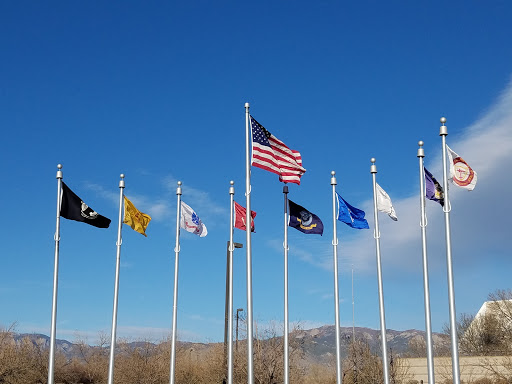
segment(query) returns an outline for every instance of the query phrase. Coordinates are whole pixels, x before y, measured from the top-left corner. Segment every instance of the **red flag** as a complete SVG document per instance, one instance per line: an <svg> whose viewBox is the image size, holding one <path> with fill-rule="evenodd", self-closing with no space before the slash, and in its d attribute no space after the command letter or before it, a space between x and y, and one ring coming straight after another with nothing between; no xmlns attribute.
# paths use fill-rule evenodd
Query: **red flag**
<svg viewBox="0 0 512 384"><path fill-rule="evenodd" d="M234 201L235 207L235 228L237 228L246 231L246 208L242 207L242 206L235 202ZM257 213L251 210L251 232L255 232L254 217L255 219L256 214Z"/></svg>

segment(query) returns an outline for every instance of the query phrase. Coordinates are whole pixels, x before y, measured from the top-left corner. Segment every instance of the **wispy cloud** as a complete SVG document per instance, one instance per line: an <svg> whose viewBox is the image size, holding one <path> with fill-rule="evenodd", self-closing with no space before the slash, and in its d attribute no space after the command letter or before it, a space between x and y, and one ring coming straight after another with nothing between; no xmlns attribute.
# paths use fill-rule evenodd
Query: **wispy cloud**
<svg viewBox="0 0 512 384"><path fill-rule="evenodd" d="M494 104L478 121L463 130L464 134L458 137L448 136L447 142L455 151L467 161L478 174L478 183L474 191L469 192L453 186L449 191L452 208L451 218L452 236L452 244L456 244L457 253L464 255L466 260L474 260L488 254L507 255L509 251L505 240L507 236L508 221L512 214L512 205L508 201L508 196L512 190L512 179L506 176L504 169L512 160L512 82ZM418 266L417 254L421 254L421 234L419 224L419 182L409 190L416 190L416 194L400 199L393 197L392 189L388 190L399 218L398 222L394 222L385 215L379 215L381 250L386 263L396 271L403 271ZM352 231L350 238L341 240L338 250L341 263L354 266L357 271L365 273L375 273L375 241L371 230ZM427 200L426 204L428 224L427 231L429 262L433 269L444 264L445 251L444 224L442 207L437 203ZM332 270L332 247L309 238L295 241L289 251L304 261L317 267ZM426 166L442 181L441 151L432 156L428 155L426 159ZM360 208L365 210L371 227L373 228L373 203L371 199L360 203ZM345 227L341 222L337 230L340 238L340 229Z"/></svg>
<svg viewBox="0 0 512 384"><path fill-rule="evenodd" d="M138 209L150 215L154 221L159 221L166 220L174 216L176 211L176 201L169 198L176 192L177 180L173 175L168 175L163 177L161 182L163 189L160 193L152 196L131 193L128 197ZM209 225L215 225L216 222L215 217L220 216L224 217L230 214L228 209L219 205L213 200L208 192L187 185L183 188L186 193L186 201L196 210L203 220L207 217ZM92 183L88 183L84 186L90 190L95 192L97 196L101 197L109 201L116 206L119 202L119 194L98 184Z"/></svg>
<svg viewBox="0 0 512 384"><path fill-rule="evenodd" d="M163 196L158 197L139 195L141 194L130 194L129 199L138 209L150 215L153 220L159 221L169 217L172 211L172 204ZM119 204L119 194L106 189L101 185L93 183L86 184L86 188L95 192L99 196L111 202L115 205Z"/></svg>
<svg viewBox="0 0 512 384"><path fill-rule="evenodd" d="M196 210L200 212L203 217L207 216L228 215L228 209L219 205L216 201L213 200L209 192L198 189L188 185L182 185L183 193L185 197L183 199ZM163 179L163 184L168 191L175 192L177 187L178 180L170 174Z"/></svg>
<svg viewBox="0 0 512 384"><path fill-rule="evenodd" d="M110 201L115 204L119 204L119 193L114 192L110 189L106 189L101 185L94 183L89 182L85 184L86 188L96 193L96 195Z"/></svg>

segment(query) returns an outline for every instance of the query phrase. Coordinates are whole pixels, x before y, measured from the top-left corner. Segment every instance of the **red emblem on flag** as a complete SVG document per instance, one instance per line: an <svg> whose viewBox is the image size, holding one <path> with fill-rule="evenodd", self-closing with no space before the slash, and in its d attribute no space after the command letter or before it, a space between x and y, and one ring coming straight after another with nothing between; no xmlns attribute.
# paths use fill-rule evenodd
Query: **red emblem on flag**
<svg viewBox="0 0 512 384"><path fill-rule="evenodd" d="M455 172L453 180L455 183L462 187L470 185L474 177L474 172L470 166L460 157L457 157L453 159L454 170Z"/></svg>

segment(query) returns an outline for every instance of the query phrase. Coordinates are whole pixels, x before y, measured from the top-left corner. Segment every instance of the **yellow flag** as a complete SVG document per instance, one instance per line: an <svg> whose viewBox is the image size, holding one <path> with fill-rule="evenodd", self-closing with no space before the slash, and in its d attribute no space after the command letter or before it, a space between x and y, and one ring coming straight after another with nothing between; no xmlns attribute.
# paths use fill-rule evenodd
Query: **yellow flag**
<svg viewBox="0 0 512 384"><path fill-rule="evenodd" d="M124 216L123 223L131 226L131 228L147 237L145 231L152 217L144 213L140 212L126 196L124 196Z"/></svg>

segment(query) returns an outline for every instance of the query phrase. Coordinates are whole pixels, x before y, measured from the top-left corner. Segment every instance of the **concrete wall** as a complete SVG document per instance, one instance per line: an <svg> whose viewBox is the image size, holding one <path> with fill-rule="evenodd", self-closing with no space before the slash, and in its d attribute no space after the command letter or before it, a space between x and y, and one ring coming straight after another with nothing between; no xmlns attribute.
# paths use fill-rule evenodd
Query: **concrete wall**
<svg viewBox="0 0 512 384"><path fill-rule="evenodd" d="M459 357L460 375L461 382L470 383L474 381L485 377L490 378L497 374L507 378L512 376L512 356L491 356L487 357ZM404 366L408 372L408 380L416 380L420 383L423 379L424 384L428 383L427 358L401 358L400 361ZM452 379L452 364L451 357L434 357L434 374L436 383L441 383Z"/></svg>

